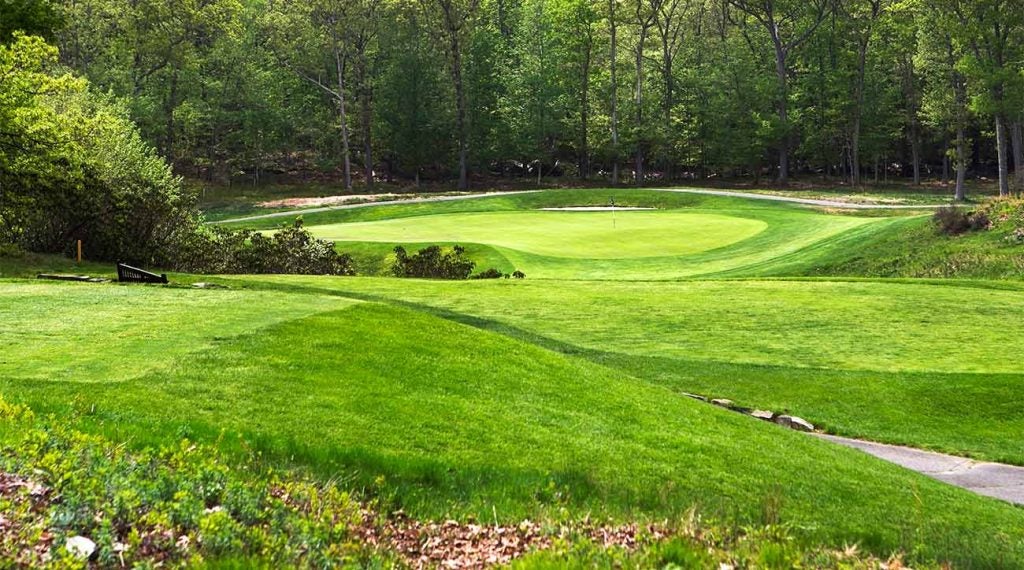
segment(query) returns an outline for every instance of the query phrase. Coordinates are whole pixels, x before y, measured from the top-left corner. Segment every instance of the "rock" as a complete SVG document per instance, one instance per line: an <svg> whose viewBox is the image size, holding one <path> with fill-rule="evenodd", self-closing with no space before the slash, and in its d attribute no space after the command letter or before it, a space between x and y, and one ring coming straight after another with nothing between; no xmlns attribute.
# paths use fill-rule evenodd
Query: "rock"
<svg viewBox="0 0 1024 570"><path fill-rule="evenodd" d="M696 394L682 392L682 395L689 398L705 402L709 401L707 397Z"/></svg>
<svg viewBox="0 0 1024 570"><path fill-rule="evenodd" d="M736 406L732 400L718 398L720 399L712 399L711 402L714 405L729 409L732 409Z"/></svg>
<svg viewBox="0 0 1024 570"><path fill-rule="evenodd" d="M96 550L96 544L90 539L81 535L67 538L65 546L66 550L75 557L79 559L86 560L90 559Z"/></svg>
<svg viewBox="0 0 1024 570"><path fill-rule="evenodd" d="M799 431L810 432L814 431L814 426L809 422L799 417L787 415L781 415L775 418L774 417L774 422L780 425Z"/></svg>
<svg viewBox="0 0 1024 570"><path fill-rule="evenodd" d="M749 413L749 415L755 418L767 421L772 421L775 417L775 413L771 411L761 410L754 410Z"/></svg>

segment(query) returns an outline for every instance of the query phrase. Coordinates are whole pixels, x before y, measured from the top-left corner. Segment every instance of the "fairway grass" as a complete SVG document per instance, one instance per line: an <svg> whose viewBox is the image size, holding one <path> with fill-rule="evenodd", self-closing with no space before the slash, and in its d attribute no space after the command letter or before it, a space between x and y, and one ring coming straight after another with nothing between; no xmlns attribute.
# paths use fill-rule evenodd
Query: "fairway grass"
<svg viewBox="0 0 1024 570"><path fill-rule="evenodd" d="M186 357L190 352L212 347L219 339L252 332L276 322L352 305L352 301L321 296L293 296L271 292L245 292L85 284L0 281L0 297L4 302L0 315L0 329L5 357L0 358L0 378L31 380L58 384L120 381Z"/></svg>
<svg viewBox="0 0 1024 570"><path fill-rule="evenodd" d="M855 542L882 555L896 549L982 566L1024 560L1024 511L977 496L843 448L692 401L667 388L588 361L421 312L369 302L350 303L334 310L320 310L323 296L234 290L201 292L222 295L215 311L258 315L274 295L316 305L316 311L250 330L212 338L181 334L194 322L154 315L169 337L180 337L185 359L156 350L148 356L162 365L125 378L116 370L91 369L90 384L40 381L32 375L6 374L0 384L6 397L47 411L86 410L79 424L129 442L172 440L183 434L228 445L240 434L272 461L303 467L369 491L414 516L515 520L568 513L625 520L652 520L679 516L695 505L708 517L746 525L781 519L802 539L836 545ZM102 293L124 289L110 285L92 287L101 300L86 307L65 294L76 286L38 285L25 300L77 319L98 311L115 312L124 299ZM176 294L186 299L197 291L143 287L130 290L142 298ZM117 343L99 343L94 353L118 354ZM33 327L26 319L12 332Z"/></svg>
<svg viewBox="0 0 1024 570"><path fill-rule="evenodd" d="M356 299L391 302L511 336L564 353L579 356L672 389L732 399L745 406L795 413L839 434L927 448L1024 465L1024 409L1015 403L1024 380L1024 364L1004 355L1024 350L1024 300L1018 290L923 282L734 280L663 283L527 281L472 283L352 278L343 279L280 276L245 279L254 286L306 290L315 294L334 293ZM996 319L1003 324L998 330L990 326Z"/></svg>

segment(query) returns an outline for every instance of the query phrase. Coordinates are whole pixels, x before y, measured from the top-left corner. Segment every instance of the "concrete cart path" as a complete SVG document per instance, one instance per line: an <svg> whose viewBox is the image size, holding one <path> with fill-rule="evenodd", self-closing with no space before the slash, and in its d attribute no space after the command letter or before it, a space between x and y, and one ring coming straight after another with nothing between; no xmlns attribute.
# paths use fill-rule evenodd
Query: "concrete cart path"
<svg viewBox="0 0 1024 570"><path fill-rule="evenodd" d="M976 461L971 459L894 445L882 444L823 434L814 434L818 437L842 445L858 449L871 455L921 473L933 478L983 495L1000 499L1019 505L1024 505L1024 467L1002 464Z"/></svg>

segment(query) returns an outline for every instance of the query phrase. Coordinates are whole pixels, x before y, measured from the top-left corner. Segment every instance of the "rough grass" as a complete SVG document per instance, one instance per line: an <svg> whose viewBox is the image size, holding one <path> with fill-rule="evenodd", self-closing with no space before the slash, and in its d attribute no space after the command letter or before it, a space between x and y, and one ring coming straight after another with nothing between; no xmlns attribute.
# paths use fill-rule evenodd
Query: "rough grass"
<svg viewBox="0 0 1024 570"><path fill-rule="evenodd" d="M258 328L204 339L189 335L196 322L150 316L187 351L174 353L161 345L136 345L135 351L149 362L138 376L115 370L87 369L89 384L39 380L28 365L38 359L15 348L7 358L16 364L0 383L5 396L45 411L85 410L82 425L122 441L153 442L189 435L228 446L239 433L274 461L304 466L374 492L390 504L418 516L514 520L559 512L644 520L680 515L696 504L705 514L744 525L780 520L793 526L800 539L835 545L854 541L883 556L896 548L977 566L1024 560L1024 512L937 482L846 449L692 401L668 389L587 361L420 312L373 303L351 303L339 310L322 310ZM262 312L270 293L91 286L102 302L84 306L67 293L85 288L55 283L32 290L18 305L46 307L68 318L43 324L55 335L91 314L125 315L123 292L146 302L167 295L222 294L216 308L204 307L204 315ZM95 342L91 352L118 359L120 342ZM32 319L22 319L8 334L41 326ZM321 296L290 295L300 303L322 303Z"/></svg>
<svg viewBox="0 0 1024 570"><path fill-rule="evenodd" d="M1007 241L1007 232L996 230L974 232L958 236L947 236L939 233L930 219L919 217L899 220L873 232L862 235L856 242L836 241L823 244L821 248L788 267L772 266L760 273L767 275L822 275L855 276L1008 279L1019 280L1024 278L1024 244Z"/></svg>

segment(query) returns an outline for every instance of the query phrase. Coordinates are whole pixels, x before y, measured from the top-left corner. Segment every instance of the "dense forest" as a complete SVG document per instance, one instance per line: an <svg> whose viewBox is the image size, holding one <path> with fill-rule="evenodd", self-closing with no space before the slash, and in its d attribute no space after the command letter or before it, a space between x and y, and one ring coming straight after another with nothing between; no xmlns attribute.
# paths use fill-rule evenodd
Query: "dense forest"
<svg viewBox="0 0 1024 570"><path fill-rule="evenodd" d="M399 179L456 181L464 189L477 177L566 176L629 184L740 177L785 184L791 176L812 175L855 184L892 177L956 180L959 196L967 176L998 178L1002 192L1024 185L1024 2L1007 0L1 0L0 7L17 18L43 20L43 33L59 50L60 64L90 81L93 90L122 99L144 137L184 176L209 181L258 183L272 177L337 178L345 184Z"/></svg>

